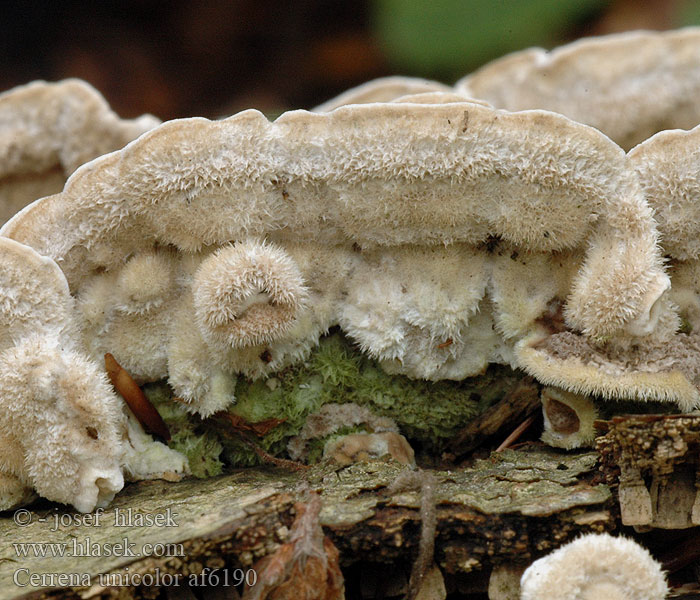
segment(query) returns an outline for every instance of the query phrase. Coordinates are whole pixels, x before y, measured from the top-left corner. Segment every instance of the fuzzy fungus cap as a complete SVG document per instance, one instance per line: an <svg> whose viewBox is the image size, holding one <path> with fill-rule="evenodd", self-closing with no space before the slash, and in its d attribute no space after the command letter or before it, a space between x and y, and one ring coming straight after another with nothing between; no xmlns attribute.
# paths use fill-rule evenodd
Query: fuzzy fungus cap
<svg viewBox="0 0 700 600"><path fill-rule="evenodd" d="M448 92L452 89L444 84L419 78L396 76L390 76L372 80L350 89L314 108L313 112L327 112L342 106L353 104L362 104L380 102L390 102L404 96L418 94L437 92Z"/></svg>
<svg viewBox="0 0 700 600"><path fill-rule="evenodd" d="M390 103L348 106L323 115L293 110L271 124L257 111L247 111L220 122L192 119L168 122L120 151L93 162L73 175L62 193L40 200L8 223L1 232L59 260L72 286L93 269L111 269L136 249L167 243L188 251L258 235L286 241L309 239L332 244L347 238L364 247L415 244L483 243L492 235L532 251L554 251L592 245L571 296L570 320L587 335L615 336L636 316L650 320L644 312L664 281L651 214L633 176L626 170L624 152L599 132L549 112L507 113L471 102L437 104ZM603 280L616 285L621 293L611 294Z"/></svg>
<svg viewBox="0 0 700 600"><path fill-rule="evenodd" d="M697 172L700 167L700 125L690 130L674 130L660 132L637 146L629 152L628 157L631 167L637 175L642 189L652 209L661 235L661 244L666 255L678 261L700 260L700 179Z"/></svg>
<svg viewBox="0 0 700 600"><path fill-rule="evenodd" d="M456 244L448 247L397 247L362 253L348 280L348 292L341 302L339 320L341 327L359 344L361 349L379 360L386 371L404 373L416 378L460 380L484 369L491 357L494 338L483 334L479 321L480 308L489 282L490 266L488 256L464 244Z"/></svg>
<svg viewBox="0 0 700 600"><path fill-rule="evenodd" d="M111 353L133 378L140 383L162 379L167 375L167 347L169 331L173 322L173 310L183 292L182 271L176 253L166 247L137 253L129 257L120 269L96 274L86 280L76 291L76 301L84 347L96 363L101 363L106 353Z"/></svg>
<svg viewBox="0 0 700 600"><path fill-rule="evenodd" d="M158 308L167 298L175 286L175 266L169 252L148 251L129 258L118 274L114 292L119 298L117 309L121 312L129 314L144 314Z"/></svg>
<svg viewBox="0 0 700 600"><path fill-rule="evenodd" d="M122 406L107 383L105 375L80 350L72 314L73 303L65 278L55 262L12 240L0 237L0 406L1 410L0 431L5 458L0 469L48 499L70 504L83 513L108 504L123 485L121 466L124 450L122 435L123 419ZM4 496L7 490L0 490L0 496Z"/></svg>
<svg viewBox="0 0 700 600"><path fill-rule="evenodd" d="M23 338L36 334L66 338L66 343L70 344L76 332L72 320L73 300L70 295L66 279L57 264L49 258L40 255L31 248L9 239L0 237L0 249L3 259L0 265L0 275L2 283L0 290L0 313L4 317L0 323L0 350L4 350L12 347Z"/></svg>
<svg viewBox="0 0 700 600"><path fill-rule="evenodd" d="M545 387L541 393L542 411L544 419L544 429L541 440L551 446L570 449L593 445L595 437L595 430L594 423L598 416L597 408L588 396L576 394L552 387Z"/></svg>
<svg viewBox="0 0 700 600"><path fill-rule="evenodd" d="M159 120L147 114L135 120L122 120L111 110L102 96L87 83L77 79L69 79L56 83L38 81L0 93L0 222L4 222L24 206L35 199L60 191L69 175L81 165L100 155L119 149L135 138L159 124Z"/></svg>
<svg viewBox="0 0 700 600"><path fill-rule="evenodd" d="M663 600L668 592L668 586L660 565L651 556L647 550L632 540L624 537L614 537L608 534L587 534L561 547L557 550L533 563L524 573L521 579L521 600L612 600Z"/></svg>
<svg viewBox="0 0 700 600"><path fill-rule="evenodd" d="M203 261L194 278L193 287L195 316L201 332L210 344L228 349L259 345L271 342L289 331L308 300L308 291L295 263L281 248L254 240L250 240L224 247Z"/></svg>
<svg viewBox="0 0 700 600"><path fill-rule="evenodd" d="M700 232L699 221L700 181L698 170L700 166L700 126L689 131L675 130L658 133L629 152L628 159L654 212L661 238L660 243L667 258L672 284L669 298L677 306L682 322L682 330L687 336L679 336L688 348L697 345L700 332Z"/></svg>
<svg viewBox="0 0 700 600"><path fill-rule="evenodd" d="M3 398L3 418L0 429L4 435L14 434L24 453L25 479L42 497L71 505L81 512L90 512L96 507L106 507L124 484L121 468L124 449L121 434L123 419L121 404L114 396L103 374L84 355L61 349L56 339L52 345L43 338L33 337L0 354L0 393Z"/></svg>
<svg viewBox="0 0 700 600"><path fill-rule="evenodd" d="M413 450L403 435L395 432L382 432L380 433L362 433L348 434L337 439L330 440L325 444L323 454L325 459L333 461L341 465L348 465L353 463L386 457L405 465L415 466L415 459Z"/></svg>
<svg viewBox="0 0 700 600"><path fill-rule="evenodd" d="M670 339L648 340L642 344L618 348L612 345L599 346L571 332L565 331L548 336L533 335L516 342L515 349L518 365L546 385L556 386L576 394L587 394L608 399L675 402L683 412L695 410L700 402L700 373L699 366L700 346L697 339L675 334Z"/></svg>
<svg viewBox="0 0 700 600"><path fill-rule="evenodd" d="M517 351L520 365L544 383L562 386L571 391L605 395L612 398L624 398L673 400L684 410L694 410L699 402L700 372L698 368L698 353L700 349L700 253L697 202L700 198L700 188L698 182L700 126L689 131L675 130L658 133L629 152L627 158L630 169L635 173L658 225L659 243L666 258L670 280L656 279L656 286L670 288L662 295L653 294L648 297L646 325L634 320L630 321L631 331L639 333L645 342L640 348L629 346L620 348L610 344L597 346L565 332L526 344L521 342ZM643 335L654 319L658 322L653 335ZM682 323L682 333L675 333ZM676 306L680 319L673 313Z"/></svg>
<svg viewBox="0 0 700 600"><path fill-rule="evenodd" d="M696 99L700 93L700 63L697 58L700 51L700 28L691 28L667 32L653 32L637 31L585 39L548 51L536 48L514 53L490 63L458 82L455 87L457 92L485 100L497 107L515 111L540 108L554 111L601 130L627 150L660 130L693 127L700 121L700 111Z"/></svg>
<svg viewBox="0 0 700 600"><path fill-rule="evenodd" d="M154 343L167 350L167 368L171 383L194 410L214 411L232 400L230 373L256 377L304 358L329 326L340 324L388 370L426 379L461 378L479 373L489 361L521 365L513 349L520 339L543 334L537 317L556 299L564 304L562 320L583 339L624 341L670 334L675 327L673 308L664 300L669 281L662 264L652 214L623 150L599 131L546 111L509 112L435 91L425 100L343 106L323 114L294 110L271 122L253 109L221 121L192 118L166 123L118 151L89 163L72 175L62 193L38 201L8 222L0 232L58 260L74 292L90 289L93 280L112 277L128 286L128 261L163 247L177 255L174 301L130 323L135 332L141 318L158 324ZM529 290L546 264L562 271L547 293ZM278 258L261 260L277 267L264 271L251 263L251 256L268 254L283 246L294 264ZM284 279L295 293L274 296L273 288ZM557 357L550 361L566 384L569 375ZM436 264L450 264L450 278L436 271ZM245 278L233 263L248 262ZM95 288L97 304L109 295ZM266 314L264 327L252 316ZM257 250L241 250L254 239ZM84 315L99 315L101 311L86 308ZM376 291L378 278L387 284Z"/></svg>

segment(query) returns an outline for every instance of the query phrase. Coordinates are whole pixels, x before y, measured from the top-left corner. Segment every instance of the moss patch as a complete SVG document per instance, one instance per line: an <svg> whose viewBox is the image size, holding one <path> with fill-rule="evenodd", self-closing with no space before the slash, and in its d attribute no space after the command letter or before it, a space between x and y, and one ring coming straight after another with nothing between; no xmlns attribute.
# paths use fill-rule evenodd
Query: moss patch
<svg viewBox="0 0 700 600"><path fill-rule="evenodd" d="M167 444L172 448L182 453L187 457L192 475L198 478L206 478L221 474L224 465L220 458L223 448L216 433L207 429L200 419L189 414L173 397L170 387L164 382L144 385L144 392L166 423L171 433L171 439Z"/></svg>
<svg viewBox="0 0 700 600"><path fill-rule="evenodd" d="M339 332L323 338L307 361L287 368L266 380L238 380L236 387L236 402L228 411L253 424L273 418L284 420L265 435L253 439L266 451L277 456L285 456L288 439L299 433L308 415L318 412L323 404L352 402L368 408L375 414L392 418L410 442L419 444L428 451L439 452L447 442L472 419L506 394L523 376L506 367L492 365L483 375L459 381L430 382L386 373L371 359L365 356ZM203 423L175 402L170 401L171 393L165 384L147 385L145 391L171 429L171 447L185 453L200 477L219 473L222 448L225 461L233 466L252 466L260 463L260 458L223 422L207 421ZM311 460L320 458L326 439L320 440Z"/></svg>
<svg viewBox="0 0 700 600"><path fill-rule="evenodd" d="M342 334L336 333L323 338L307 362L286 369L266 381L239 381L236 388L237 401L229 411L253 423L271 418L280 418L286 421L259 441L264 449L274 454L284 453L287 439L298 433L308 415L318 411L322 405L331 402L341 403L350 402L365 406L378 415L395 419L402 433L412 442L418 442L430 451L440 451L445 443L472 419L507 393L522 376L505 367L493 366L483 375L457 382L447 381L433 382L413 379L400 375L388 375L372 360L363 355ZM224 442L227 458L234 464L256 464L258 460L244 444Z"/></svg>

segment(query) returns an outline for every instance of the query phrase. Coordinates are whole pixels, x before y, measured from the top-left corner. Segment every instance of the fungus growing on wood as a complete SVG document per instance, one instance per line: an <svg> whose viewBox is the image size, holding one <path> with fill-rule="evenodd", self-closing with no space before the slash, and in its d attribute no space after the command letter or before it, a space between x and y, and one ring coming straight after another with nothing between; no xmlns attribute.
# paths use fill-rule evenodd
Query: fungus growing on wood
<svg viewBox="0 0 700 600"><path fill-rule="evenodd" d="M0 404L3 416L0 422L0 437L3 449L0 467L3 485L0 494L4 502L0 509L8 509L28 498L30 489L49 499L73 505L82 512L91 511L97 506L106 506L123 486L122 465L125 450L122 435L124 417L120 403L111 390L104 374L80 352L72 312L72 301L65 278L55 262L12 240L0 237L0 305L2 329L0 336Z"/></svg>
<svg viewBox="0 0 700 600"><path fill-rule="evenodd" d="M120 151L92 162L71 177L62 193L38 201L3 227L1 232L59 260L95 340L90 344L106 351L117 342L120 328L101 327L100 315L122 313L133 320L135 340L139 323L151 323L150 344L159 346L152 370L135 374L138 381L166 377L192 410L208 416L233 401L233 373L259 378L305 357L330 325L339 324L388 370L428 379L459 379L480 373L490 361L523 367L544 381L577 392L672 400L688 406L698 401L692 373L669 390L668 360L637 368L627 355L648 342L669 339L678 320L666 298L669 280L662 267L652 215L623 151L600 132L553 113L538 111L511 113L470 101L440 103L433 97L430 103L403 102L346 106L322 115L294 110L272 123L252 109L218 122L190 118L163 124ZM123 310L134 262L145 265L160 252L164 281L140 309ZM557 334L570 336L575 344L548 344ZM139 360L113 352L119 362L127 366ZM248 265L240 277L232 263ZM217 282L225 271L227 285ZM115 284L115 299L107 292Z"/></svg>
<svg viewBox="0 0 700 600"><path fill-rule="evenodd" d="M677 130L665 131L655 135L629 152L629 159L631 166L637 174L643 191L654 212L661 238L661 244L668 261L672 284L670 298L678 306L683 325L683 331L695 339L700 331L700 303L698 299L700 291L700 226L700 178L698 174L700 166L700 126L689 131Z"/></svg>
<svg viewBox="0 0 700 600"><path fill-rule="evenodd" d="M202 334L209 345L224 351L274 342L290 330L307 301L308 293L301 274L296 264L280 248L251 240L222 248L202 262L195 275L193 286L195 318Z"/></svg>
<svg viewBox="0 0 700 600"><path fill-rule="evenodd" d="M167 371L167 332L172 321L172 314L184 285L178 280L183 276L175 252L166 249L157 248L128 257L120 271L96 272L76 292L76 302L81 323L81 330L84 347L95 362L102 363L105 354L110 353L138 383L157 380Z"/></svg>
<svg viewBox="0 0 700 600"><path fill-rule="evenodd" d="M124 484L123 470L133 479L154 478L166 473L181 473L187 470L186 459L145 435L137 423L127 425L123 403L114 394L104 372L82 350L74 308L65 277L54 261L15 241L0 237L0 397L0 440L3 450L0 460L0 510L9 509L32 498L32 489L47 499L70 504L83 513L106 506Z"/></svg>
<svg viewBox="0 0 700 600"><path fill-rule="evenodd" d="M542 392L541 397L544 422L544 431L541 438L544 442L551 446L569 449L591 445L595 437L594 423L597 418L597 409L589 397L575 394L547 386Z"/></svg>
<svg viewBox="0 0 700 600"><path fill-rule="evenodd" d="M697 59L700 48L700 28L687 28L668 32L631 32L580 40L549 52L536 48L514 53L490 63L458 82L454 89L468 96L484 99L496 107L514 111L529 109L544 109L554 111L601 130L627 150L660 130L693 127L700 122L700 112L696 100L700 92L700 64Z"/></svg>
<svg viewBox="0 0 700 600"><path fill-rule="evenodd" d="M636 600L663 600L668 592L668 586L660 565L652 557L647 550L632 540L622 537L614 537L608 534L587 534L561 547L557 550L533 563L524 573L521 580L521 600L626 600L632 598Z"/></svg>
<svg viewBox="0 0 700 600"><path fill-rule="evenodd" d="M398 438L402 438L398 433L398 427L392 419L384 417L378 417L367 408L351 402L324 404L318 412L308 415L300 432L289 441L287 447L290 456L295 460L306 459L308 455L309 444L312 440L326 438L335 434L342 428L364 426L371 432L396 434ZM408 447L405 453L400 453L413 455L413 451L403 438L403 443ZM390 439L383 443L385 451L378 455L386 454ZM364 445L360 439L360 443L356 445L356 450L361 451ZM327 442L324 454L330 451ZM393 438L397 443L401 444L400 440ZM366 439L367 445L371 444L370 440ZM334 441L332 437L329 441Z"/></svg>
<svg viewBox="0 0 700 600"><path fill-rule="evenodd" d="M347 465L355 462L373 459L390 458L402 464L415 466L414 452L402 434L394 432L383 432L381 433L361 433L349 434L330 441L324 446L324 458L331 460L341 465Z"/></svg>
<svg viewBox="0 0 700 600"><path fill-rule="evenodd" d="M540 344L552 354L578 355L582 360L570 362L571 373L565 386L574 392L582 390L623 399L632 387L639 389L640 397L657 398L674 398L685 411L696 407L699 376L698 351L700 347L700 252L697 208L700 197L700 185L697 174L700 163L700 154L697 148L700 137L700 126L689 131L675 130L658 133L629 152L628 157L629 169L635 173L642 191L654 213L660 236L659 242L666 257L671 286L667 294L650 304L649 315L656 313L668 323L657 330L674 331L672 313L668 311L668 302L677 307L680 320L680 332L670 336L656 334L655 338L648 338L643 346L636 348L629 347L620 352L611 347L602 349L573 336L567 332L552 336ZM564 377L554 372L546 373L548 361L538 354L538 350L532 347L520 354L524 367L547 384L560 385ZM599 382L600 372L595 365L607 364L607 371L619 373L617 385L611 381ZM581 385L573 385L577 378Z"/></svg>
<svg viewBox="0 0 700 600"><path fill-rule="evenodd" d="M601 457L601 469L610 485L619 485L618 492L622 523L626 525L672 529L681 529L700 525L700 497L697 484L700 479L697 462L697 449L700 442L700 417L696 415L633 415L614 417L611 421L602 423L608 430L604 435L596 439L596 445Z"/></svg>
<svg viewBox="0 0 700 600"><path fill-rule="evenodd" d="M390 76L373 80L352 88L314 108L314 112L327 112L339 107L352 104L362 104L380 102L389 102L401 97L409 95L436 92L450 92L450 87L444 84L419 78L396 76Z"/></svg>
<svg viewBox="0 0 700 600"><path fill-rule="evenodd" d="M69 175L81 165L100 155L119 149L143 133L159 124L158 119L147 114L135 120L121 120L109 107L102 96L88 84L75 78L55 83L35 82L0 93L0 224L4 222L31 201L60 191Z"/></svg>

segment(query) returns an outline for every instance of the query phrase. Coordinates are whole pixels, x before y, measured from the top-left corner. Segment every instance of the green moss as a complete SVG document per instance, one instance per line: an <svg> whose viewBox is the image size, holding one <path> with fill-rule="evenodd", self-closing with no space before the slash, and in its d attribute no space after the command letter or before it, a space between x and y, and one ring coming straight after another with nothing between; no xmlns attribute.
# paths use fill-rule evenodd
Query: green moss
<svg viewBox="0 0 700 600"><path fill-rule="evenodd" d="M308 415L317 412L323 403L324 389L321 377L305 370L303 366L290 368L277 375L277 387L273 390L264 380L250 381L239 381L236 387L237 401L228 411L251 423L257 423L270 419L283 419L283 423L275 427L262 438L255 437L254 441L263 449L273 455L280 455L285 451L287 440L300 431ZM227 461L237 466L259 465L260 459L247 445L237 440L236 433L223 439Z"/></svg>
<svg viewBox="0 0 700 600"><path fill-rule="evenodd" d="M206 478L220 474L223 468L223 464L220 459L223 447L214 431L205 431L205 426L199 418L188 413L182 405L174 400L171 388L164 381L145 385L143 389L150 402L152 403L168 426L171 436L168 446L182 453L187 457L192 475L198 478Z"/></svg>
<svg viewBox="0 0 700 600"><path fill-rule="evenodd" d="M271 455L284 456L289 438L299 433L310 414L318 412L323 404L352 402L365 406L377 415L391 417L411 443L418 442L427 450L436 452L473 418L506 394L523 377L506 367L492 366L483 375L457 382L451 381L432 382L412 379L399 375L388 375L372 360L363 355L353 344L338 332L323 338L307 362L286 368L269 379L252 381L240 378L236 386L236 402L228 411L251 424L271 419L283 419L282 423L274 427L263 437L245 434ZM188 413L181 405L172 400L172 393L165 383L146 385L144 390L170 428L172 437L171 446L187 455L196 476L207 476L218 473L221 468L221 453L225 462L235 466L251 466L260 464L261 459L241 438L241 434L222 421L209 420L204 422ZM319 460L329 436L310 443L309 462ZM363 427L348 427L340 433L362 431Z"/></svg>
<svg viewBox="0 0 700 600"><path fill-rule="evenodd" d="M298 433L309 414L317 412L323 404L351 402L366 406L376 414L393 418L410 441L418 441L429 449L437 451L475 416L503 396L521 377L508 368L493 366L484 375L458 382L450 381L432 382L411 379L400 375L388 375L372 360L364 356L341 334L336 333L322 339L318 347L304 364L291 367L277 374L272 385L264 381L239 381L236 389L237 401L229 411L252 423L272 418L285 419L283 423L257 442L272 455L284 452L288 438ZM225 441L226 456L234 465L255 464L259 461L243 443Z"/></svg>
<svg viewBox="0 0 700 600"><path fill-rule="evenodd" d="M178 430L181 428L189 428L193 425L191 421L191 416L181 404L173 399L173 391L165 381L155 383L150 383L143 386L143 390L148 399L158 412L173 433L173 429Z"/></svg>
<svg viewBox="0 0 700 600"><path fill-rule="evenodd" d="M187 456L192 475L198 478L205 478L220 475L223 469L223 464L219 458L222 452L223 448L216 435L210 432L199 433L181 430L170 439L169 446Z"/></svg>
<svg viewBox="0 0 700 600"><path fill-rule="evenodd" d="M362 355L341 335L335 335L322 340L319 350L312 359L310 368L325 372L333 363L344 376L329 394L333 398L342 397L342 401L349 401L366 406L376 414L394 419L400 427L402 433L410 439L419 441L432 449L437 450L478 414L503 396L522 376L505 367L493 366L483 375L459 381L443 381L435 382L413 379L400 375L388 375L372 360ZM332 383L329 376L326 381Z"/></svg>

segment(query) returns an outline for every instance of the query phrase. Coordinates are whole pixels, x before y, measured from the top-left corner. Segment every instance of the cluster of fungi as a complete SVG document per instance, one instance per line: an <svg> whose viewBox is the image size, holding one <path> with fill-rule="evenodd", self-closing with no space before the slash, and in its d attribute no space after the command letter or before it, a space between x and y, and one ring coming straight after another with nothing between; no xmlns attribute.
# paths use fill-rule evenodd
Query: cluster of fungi
<svg viewBox="0 0 700 600"><path fill-rule="evenodd" d="M545 441L566 449L592 443L591 399L667 402L689 412L700 404L700 127L700 29L664 33L635 33L582 41L553 51L527 50L495 61L450 87L421 79L391 78L367 83L311 111L290 111L272 122L253 109L219 121L193 118L161 123L149 116L128 122L117 117L94 90L82 82L35 83L0 94L0 196L7 221L0 231L0 509L11 509L39 495L86 512L109 504L127 479L176 478L188 472L187 459L143 430L109 386L102 364L106 354L138 384L166 380L189 413L207 417L236 402L235 378L261 379L305 360L330 328L338 328L387 372L430 381L463 380L497 362L525 372L544 385ZM523 577L523 598L545 598L530 588L543 574ZM662 598L666 584L657 582L644 597ZM624 543L599 541L604 544L625 555ZM596 581L597 589L611 594L612 583Z"/></svg>

